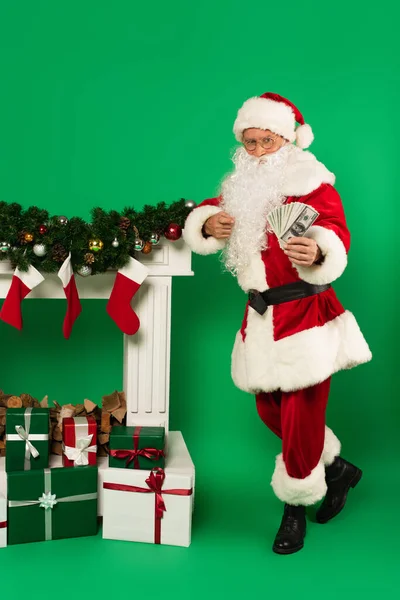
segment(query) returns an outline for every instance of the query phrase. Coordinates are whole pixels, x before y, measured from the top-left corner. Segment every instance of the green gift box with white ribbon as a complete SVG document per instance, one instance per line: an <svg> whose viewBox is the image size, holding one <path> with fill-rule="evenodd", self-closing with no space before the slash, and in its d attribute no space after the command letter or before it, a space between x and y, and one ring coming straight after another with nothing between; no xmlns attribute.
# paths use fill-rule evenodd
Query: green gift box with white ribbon
<svg viewBox="0 0 400 600"><path fill-rule="evenodd" d="M97 467L88 466L77 469L60 468L8 473L8 545L96 535L97 531L97 508L98 472Z"/></svg>
<svg viewBox="0 0 400 600"><path fill-rule="evenodd" d="M44 408L17 408L15 409L9 408L6 414L6 472L21 471L26 471L47 468L49 464L49 410Z"/></svg>

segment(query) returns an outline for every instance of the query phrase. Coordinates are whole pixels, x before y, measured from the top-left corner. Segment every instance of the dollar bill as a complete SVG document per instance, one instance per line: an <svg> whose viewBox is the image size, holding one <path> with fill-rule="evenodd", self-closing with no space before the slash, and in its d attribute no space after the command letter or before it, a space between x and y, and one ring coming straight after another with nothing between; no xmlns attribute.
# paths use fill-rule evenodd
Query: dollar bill
<svg viewBox="0 0 400 600"><path fill-rule="evenodd" d="M308 230L313 224L319 215L319 213L309 206L304 206L300 214L293 222L289 224L284 233L280 237L281 242L286 242L292 237L302 237Z"/></svg>

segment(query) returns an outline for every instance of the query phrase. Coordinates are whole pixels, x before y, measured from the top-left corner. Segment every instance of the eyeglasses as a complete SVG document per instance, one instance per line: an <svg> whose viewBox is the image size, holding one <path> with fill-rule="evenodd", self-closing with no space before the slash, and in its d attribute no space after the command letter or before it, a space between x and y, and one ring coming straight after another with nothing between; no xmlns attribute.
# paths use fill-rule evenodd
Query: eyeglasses
<svg viewBox="0 0 400 600"><path fill-rule="evenodd" d="M268 149L272 148L275 143L279 138L277 137L272 137L268 136L257 141L258 140L251 139L247 139L243 140L243 144L248 151L254 151L259 143L263 149Z"/></svg>

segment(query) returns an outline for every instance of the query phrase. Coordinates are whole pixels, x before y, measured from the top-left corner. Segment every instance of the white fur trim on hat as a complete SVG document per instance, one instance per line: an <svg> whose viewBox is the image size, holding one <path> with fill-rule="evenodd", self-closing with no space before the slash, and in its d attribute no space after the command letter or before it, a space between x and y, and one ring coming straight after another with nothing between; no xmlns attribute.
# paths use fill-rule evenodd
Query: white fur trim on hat
<svg viewBox="0 0 400 600"><path fill-rule="evenodd" d="M294 478L288 475L282 454L276 457L276 465L271 484L276 495L281 501L291 505L298 505L307 506L315 504L325 496L327 488L325 477L325 471L323 463L319 462L315 468L311 471L310 475L303 479Z"/></svg>
<svg viewBox="0 0 400 600"><path fill-rule="evenodd" d="M314 135L310 125L304 124L299 126L296 130L296 144L299 148L304 149L308 148L312 143L314 139Z"/></svg>
<svg viewBox="0 0 400 600"><path fill-rule="evenodd" d="M295 117L291 108L282 102L277 102L270 99L258 97L248 99L239 110L234 126L233 130L237 140L242 141L243 132L247 129L252 128L267 129L283 137L289 141L294 142L296 138L295 127Z"/></svg>
<svg viewBox="0 0 400 600"><path fill-rule="evenodd" d="M325 466L331 465L334 461L336 457L340 455L341 448L341 444L339 440L333 432L329 427L325 427L325 436L324 447L321 460Z"/></svg>
<svg viewBox="0 0 400 600"><path fill-rule="evenodd" d="M205 222L212 216L222 211L220 207L212 205L204 205L193 209L187 218L184 226L183 237L185 241L192 251L201 255L207 255L215 253L223 249L226 244L226 240L212 237L205 238L202 233L202 229Z"/></svg>

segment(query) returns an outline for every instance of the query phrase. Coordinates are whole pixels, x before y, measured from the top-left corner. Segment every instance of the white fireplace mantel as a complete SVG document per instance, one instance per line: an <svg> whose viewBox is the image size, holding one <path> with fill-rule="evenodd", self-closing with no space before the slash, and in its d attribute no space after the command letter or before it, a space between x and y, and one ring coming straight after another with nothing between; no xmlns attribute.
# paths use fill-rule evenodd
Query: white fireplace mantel
<svg viewBox="0 0 400 600"><path fill-rule="evenodd" d="M172 276L193 276L191 265L191 252L182 239L176 242L164 240L148 255L139 254L138 259L149 268L149 275L134 298L132 306L142 323L138 332L135 336L124 336L124 388L127 399L127 425L160 425L169 430L170 340L171 332L171 298ZM76 277L80 299L107 299L110 295L116 273L111 271L104 274L87 277ZM27 298L65 299L61 282L55 274L48 274L42 283L29 294ZM6 297L10 285L13 272L8 261L0 261L0 298Z"/></svg>

